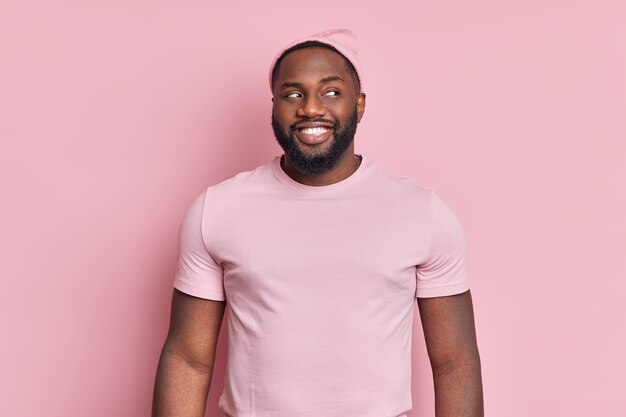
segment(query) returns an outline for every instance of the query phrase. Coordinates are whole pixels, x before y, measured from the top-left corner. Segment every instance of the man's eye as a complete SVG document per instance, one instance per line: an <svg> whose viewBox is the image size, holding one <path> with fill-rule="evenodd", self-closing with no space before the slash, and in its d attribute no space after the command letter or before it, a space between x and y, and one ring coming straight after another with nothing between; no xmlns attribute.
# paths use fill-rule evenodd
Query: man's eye
<svg viewBox="0 0 626 417"><path fill-rule="evenodd" d="M293 92L295 93L290 93L286 95L286 97L291 98L295 98L301 95L299 94L301 93Z"/></svg>
<svg viewBox="0 0 626 417"><path fill-rule="evenodd" d="M337 96L341 94L337 91L335 90L331 90L329 91L324 95L326 95Z"/></svg>

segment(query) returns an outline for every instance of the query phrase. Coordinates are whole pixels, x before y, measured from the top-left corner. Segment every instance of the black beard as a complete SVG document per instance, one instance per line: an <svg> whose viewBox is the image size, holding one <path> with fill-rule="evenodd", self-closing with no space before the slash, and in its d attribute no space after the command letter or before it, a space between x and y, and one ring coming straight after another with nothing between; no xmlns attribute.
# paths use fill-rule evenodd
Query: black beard
<svg viewBox="0 0 626 417"><path fill-rule="evenodd" d="M294 133L296 125L303 122L315 122L321 119L301 120L290 126L288 132L284 131L275 119L273 109L272 112L272 125L276 139L283 150L294 166L300 173L311 176L316 176L324 173L334 168L352 142L356 132L358 122L357 117L357 110L356 106L344 126L334 122L333 129L333 135L332 142L328 150L322 154L310 155L304 154L296 143L297 140Z"/></svg>

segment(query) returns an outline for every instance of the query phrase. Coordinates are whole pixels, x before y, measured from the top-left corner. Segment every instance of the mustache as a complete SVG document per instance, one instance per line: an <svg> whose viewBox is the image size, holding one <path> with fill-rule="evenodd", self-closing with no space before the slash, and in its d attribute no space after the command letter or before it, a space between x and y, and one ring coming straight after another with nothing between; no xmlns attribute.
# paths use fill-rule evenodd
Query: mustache
<svg viewBox="0 0 626 417"><path fill-rule="evenodd" d="M326 123L332 125L336 131L338 127L338 123L326 119L320 118L315 118L313 119L302 119L290 125L289 128L292 132L296 130L296 126L302 123L308 122L311 123L318 123L316 122Z"/></svg>

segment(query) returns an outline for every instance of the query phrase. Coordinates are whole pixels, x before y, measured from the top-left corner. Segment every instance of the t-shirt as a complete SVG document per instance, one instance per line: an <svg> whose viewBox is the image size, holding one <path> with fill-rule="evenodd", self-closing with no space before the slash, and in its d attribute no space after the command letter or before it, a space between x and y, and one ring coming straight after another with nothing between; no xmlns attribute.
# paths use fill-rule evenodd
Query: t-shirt
<svg viewBox="0 0 626 417"><path fill-rule="evenodd" d="M174 287L195 297L227 301L228 348L224 386L218 407L229 417L400 417L411 408L411 337L416 297L435 297L462 293L469 289L463 229L454 213L435 192L363 156L359 168L346 179L330 185L314 186L297 183L282 170L279 155L260 166L208 187L190 206L180 228L178 263Z"/></svg>

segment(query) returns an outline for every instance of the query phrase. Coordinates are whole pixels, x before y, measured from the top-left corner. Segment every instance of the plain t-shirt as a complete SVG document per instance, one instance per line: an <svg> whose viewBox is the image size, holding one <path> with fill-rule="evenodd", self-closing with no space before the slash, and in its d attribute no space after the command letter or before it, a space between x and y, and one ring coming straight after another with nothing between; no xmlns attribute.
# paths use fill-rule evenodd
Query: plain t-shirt
<svg viewBox="0 0 626 417"><path fill-rule="evenodd" d="M416 297L436 297L462 293L470 289L463 229L453 210L434 192L362 155L361 165L349 178L326 186L307 186L292 179L282 169L279 156L250 171L243 172L207 188L189 207L180 229L178 262L174 287L195 297L227 301L228 350L225 379L219 406L229 417L397 417L411 409L411 332Z"/></svg>

